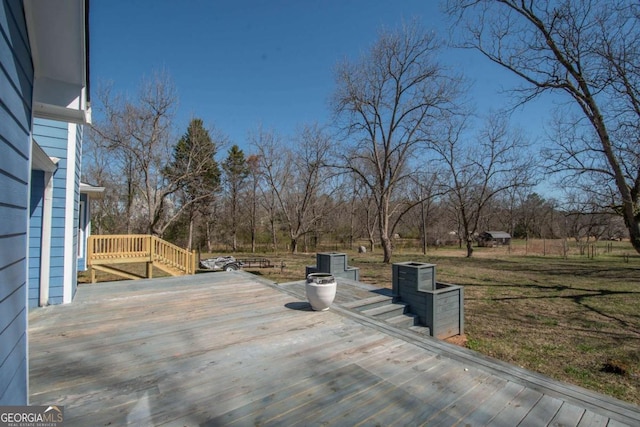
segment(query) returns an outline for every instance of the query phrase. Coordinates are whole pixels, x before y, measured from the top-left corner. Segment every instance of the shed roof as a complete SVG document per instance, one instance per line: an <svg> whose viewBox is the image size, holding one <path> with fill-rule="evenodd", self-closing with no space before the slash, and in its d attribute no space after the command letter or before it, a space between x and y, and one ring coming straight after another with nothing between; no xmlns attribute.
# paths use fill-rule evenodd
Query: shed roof
<svg viewBox="0 0 640 427"><path fill-rule="evenodd" d="M485 233L489 235L493 238L496 239L500 238L501 239L507 238L511 238L511 235L509 233L502 231L486 231Z"/></svg>

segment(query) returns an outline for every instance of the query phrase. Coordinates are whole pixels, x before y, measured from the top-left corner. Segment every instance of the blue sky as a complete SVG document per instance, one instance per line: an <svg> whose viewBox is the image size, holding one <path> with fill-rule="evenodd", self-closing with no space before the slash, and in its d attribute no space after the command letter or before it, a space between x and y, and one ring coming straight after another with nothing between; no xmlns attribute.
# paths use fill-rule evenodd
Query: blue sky
<svg viewBox="0 0 640 427"><path fill-rule="evenodd" d="M247 133L260 125L284 135L291 135L299 125L310 122L327 123L330 119L328 100L335 87L333 72L335 64L345 57L354 59L375 42L380 26L394 27L414 17L446 39L448 25L435 0L259 0L111 0L91 1L90 41L91 79L93 93L101 84L110 83L115 91L134 96L142 78L162 69L170 75L176 87L179 99L175 128L178 135L184 133L191 117L200 117L208 127L215 126L250 155L251 149L247 143ZM442 61L474 81L475 85L468 95L481 111L504 106L510 98L498 92L517 83L514 78L474 52L449 49L443 54ZM523 127L532 137L539 136L545 117L545 105L538 103L527 107L513 116L514 125ZM99 111L94 111L94 122L100 119Z"/></svg>

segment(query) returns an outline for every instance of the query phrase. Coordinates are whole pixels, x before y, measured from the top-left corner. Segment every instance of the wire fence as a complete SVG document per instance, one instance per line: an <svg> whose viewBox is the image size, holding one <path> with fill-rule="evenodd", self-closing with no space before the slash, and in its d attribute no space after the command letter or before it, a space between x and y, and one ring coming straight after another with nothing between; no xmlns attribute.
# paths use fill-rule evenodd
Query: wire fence
<svg viewBox="0 0 640 427"><path fill-rule="evenodd" d="M639 256L631 245L629 241L577 241L573 239L512 239L510 244L491 247L479 247L474 243L474 256L543 256L569 258L574 257L595 258L603 256L623 257L627 262L629 258ZM320 244L312 245L300 245L297 253L338 252L355 252L362 251L366 252L383 253L379 243L372 248L369 242L364 240L356 240L350 243L346 242L332 242L326 241ZM419 239L393 239L393 249L395 254L420 253L424 250ZM257 245L254 253L285 255L291 252L291 246L285 241L274 245L270 243L261 243ZM465 244L449 243L445 245L427 245L427 253L441 253L466 254ZM217 245L211 250L221 253L232 253L231 248L227 245ZM251 253L251 247L241 244L236 252Z"/></svg>

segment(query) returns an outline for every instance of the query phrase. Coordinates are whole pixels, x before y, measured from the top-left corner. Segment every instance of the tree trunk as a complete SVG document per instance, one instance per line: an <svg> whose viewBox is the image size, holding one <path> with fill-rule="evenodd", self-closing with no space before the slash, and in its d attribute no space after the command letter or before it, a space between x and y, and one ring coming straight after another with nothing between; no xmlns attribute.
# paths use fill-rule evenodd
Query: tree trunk
<svg viewBox="0 0 640 427"><path fill-rule="evenodd" d="M381 244L383 251L383 263L387 264L391 262L392 255L393 251L392 243L391 239L387 236L381 236Z"/></svg>
<svg viewBox="0 0 640 427"><path fill-rule="evenodd" d="M252 253L256 253L256 239L257 229L256 225L257 221L257 217L256 194L256 190L254 185L252 197L251 220L251 249Z"/></svg>
<svg viewBox="0 0 640 427"><path fill-rule="evenodd" d="M421 202L421 218L422 240L422 250L424 255L428 254L427 253L427 239L426 226L427 228L425 210L424 206L424 202Z"/></svg>
<svg viewBox="0 0 640 427"><path fill-rule="evenodd" d="M270 221L272 238L273 251L277 253L277 237L276 233L275 224L273 220Z"/></svg>
<svg viewBox="0 0 640 427"><path fill-rule="evenodd" d="M190 252L192 249L193 229L194 221L193 215L190 215L189 222L188 240L187 243L187 248Z"/></svg>
<svg viewBox="0 0 640 427"><path fill-rule="evenodd" d="M232 249L235 253L237 250L237 219L236 221L237 213L237 207L236 205L237 203L235 199L235 195L233 196L232 207Z"/></svg>
<svg viewBox="0 0 640 427"><path fill-rule="evenodd" d="M383 249L383 263L387 264L391 262L393 251L392 239L389 234L389 221L390 219L388 203L388 195L382 199L378 207L378 217L379 231L382 249Z"/></svg>
<svg viewBox="0 0 640 427"><path fill-rule="evenodd" d="M212 253L212 242L210 226L210 221L206 220L205 228L206 236L206 240L208 253Z"/></svg>
<svg viewBox="0 0 640 427"><path fill-rule="evenodd" d="M251 252L254 253L256 252L256 234L255 227L252 227L251 232Z"/></svg>
<svg viewBox="0 0 640 427"><path fill-rule="evenodd" d="M467 239L466 244L467 255L466 256L467 258L471 258L473 253L473 243L471 239Z"/></svg>
<svg viewBox="0 0 640 427"><path fill-rule="evenodd" d="M634 249L640 254L640 216L637 217L631 214L632 215L625 215L624 218L626 227L629 231L630 241Z"/></svg>

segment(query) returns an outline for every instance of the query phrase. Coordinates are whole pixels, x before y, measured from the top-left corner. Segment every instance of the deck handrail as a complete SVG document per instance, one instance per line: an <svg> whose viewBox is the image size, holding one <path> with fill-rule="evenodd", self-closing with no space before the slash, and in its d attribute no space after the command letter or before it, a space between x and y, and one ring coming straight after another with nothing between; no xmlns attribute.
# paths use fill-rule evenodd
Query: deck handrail
<svg viewBox="0 0 640 427"><path fill-rule="evenodd" d="M127 262L133 263L137 262L160 263L180 271L184 274L194 274L196 269L196 254L153 235L131 234L133 235L91 235L88 240L87 255L87 266L113 264Z"/></svg>
<svg viewBox="0 0 640 427"><path fill-rule="evenodd" d="M194 253L180 247L164 240L156 236L151 236L152 255L152 261L160 261L173 267L183 271L187 274L195 274L195 257Z"/></svg>

